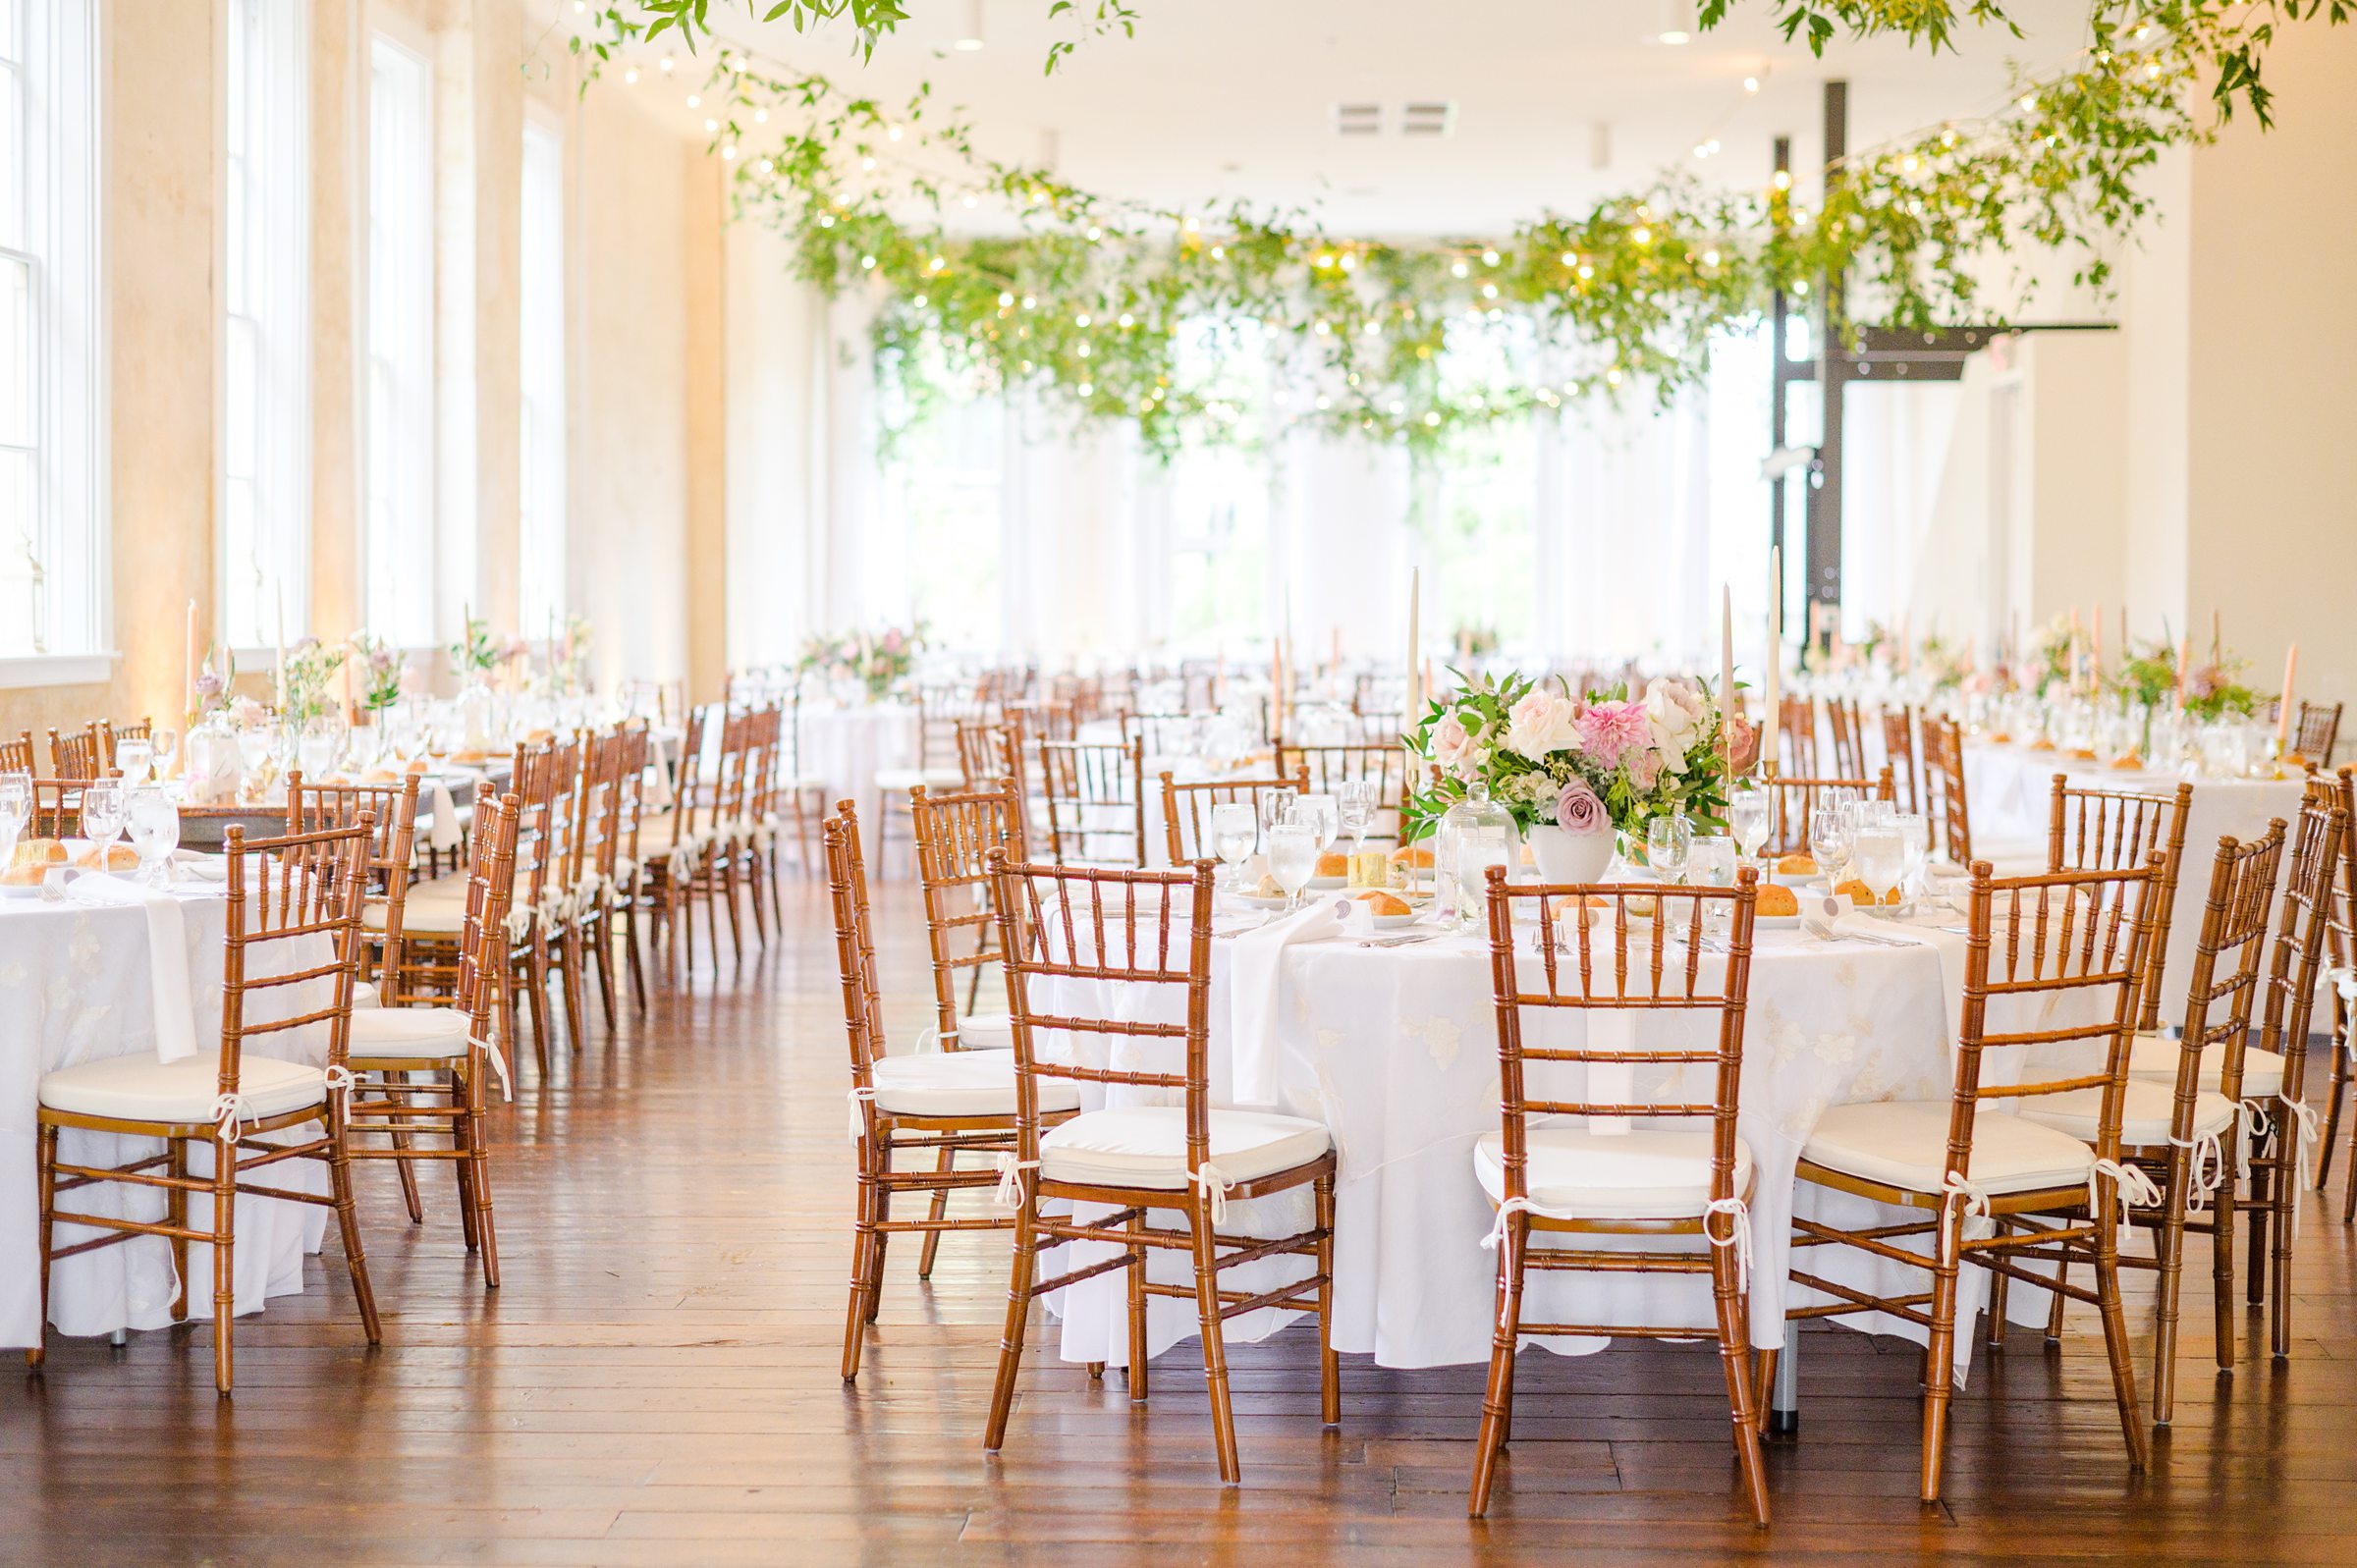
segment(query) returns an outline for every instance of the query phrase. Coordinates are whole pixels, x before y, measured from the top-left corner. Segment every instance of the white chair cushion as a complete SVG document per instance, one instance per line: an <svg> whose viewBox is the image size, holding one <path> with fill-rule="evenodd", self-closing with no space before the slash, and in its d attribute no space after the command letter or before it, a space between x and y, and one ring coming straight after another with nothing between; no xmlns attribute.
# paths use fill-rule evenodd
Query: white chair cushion
<svg viewBox="0 0 2357 1568"><path fill-rule="evenodd" d="M677 817L669 814L661 816L642 817L638 830L637 844L639 861L644 864L661 859L676 842Z"/></svg>
<svg viewBox="0 0 2357 1568"><path fill-rule="evenodd" d="M2132 1080L2157 1082L2173 1087L2177 1074L2182 1044L2157 1034L2140 1033L2132 1040L2129 1073ZM2247 1047L2244 1054L2243 1093L2247 1098L2268 1099L2277 1096L2282 1088L2284 1060L2280 1054L2256 1047ZM2218 1092L2222 1082L2223 1048L2214 1046L2204 1051L2199 1089Z"/></svg>
<svg viewBox="0 0 2357 1568"><path fill-rule="evenodd" d="M45 1108L76 1114L163 1123L194 1125L213 1122L220 1065L213 1054L202 1054L168 1064L149 1054L113 1057L60 1069L42 1076L38 1086L39 1103ZM243 1120L258 1120L325 1103L326 1096L324 1069L246 1053L240 1061L240 1115Z"/></svg>
<svg viewBox="0 0 2357 1568"><path fill-rule="evenodd" d="M1581 1125L1535 1125L1528 1130L1527 1185L1530 1201L1541 1213L1559 1217L1632 1218L1700 1217L1710 1198L1711 1136L1707 1131L1675 1128L1639 1128L1622 1135L1600 1135ZM1494 1204L1506 1198L1503 1133L1484 1134L1473 1150L1475 1174ZM1743 1197L1751 1177L1753 1157L1738 1138L1734 1153L1734 1195Z"/></svg>
<svg viewBox="0 0 2357 1568"><path fill-rule="evenodd" d="M962 788L965 783L965 775L961 767L938 766L922 770L922 781L929 789Z"/></svg>
<svg viewBox="0 0 2357 1568"><path fill-rule="evenodd" d="M1013 1049L1012 1020L1007 1014L974 1014L959 1018L957 1039L963 1050L1005 1051Z"/></svg>
<svg viewBox="0 0 2357 1568"><path fill-rule="evenodd" d="M929 785L932 782L924 770L915 768L877 769L871 780L876 789L887 794L898 794L919 785Z"/></svg>
<svg viewBox="0 0 2357 1568"><path fill-rule="evenodd" d="M2126 1083L2122 1108L2121 1143L2128 1148L2165 1146L2170 1134L2173 1109L2173 1085L2133 1078ZM2023 1099L2020 1115L2088 1142L2095 1139L2103 1091L2096 1087ZM2197 1137L2222 1132L2234 1119L2236 1107L2217 1092L2203 1091L2197 1094L2191 1135Z"/></svg>
<svg viewBox="0 0 2357 1568"><path fill-rule="evenodd" d="M1012 1054L956 1052L882 1057L874 1063L872 1076L877 1109L896 1114L939 1117L1013 1116L1016 1113L1014 1064ZM1051 1114L1079 1108L1078 1085L1069 1080L1044 1079L1038 1087L1040 1109Z"/></svg>
<svg viewBox="0 0 2357 1568"><path fill-rule="evenodd" d="M411 931L436 935L457 935L463 932L466 901L467 878L463 874L455 874L411 886L404 895L402 924L405 934ZM362 923L368 929L381 932L387 928L388 906L373 900L364 905Z"/></svg>
<svg viewBox="0 0 2357 1568"><path fill-rule="evenodd" d="M450 1059L466 1055L468 1046L467 1015L455 1007L428 1006L382 1009L353 1014L348 1054L351 1064L358 1068L370 1059Z"/></svg>
<svg viewBox="0 0 2357 1568"><path fill-rule="evenodd" d="M1951 1101L1867 1103L1833 1108L1824 1112L1802 1150L1802 1159L1828 1168L1911 1192L1937 1194L1943 1190ZM2001 1194L2084 1184L2094 1161L2092 1149L2075 1136L1983 1106L1975 1116L1968 1177L1982 1192Z"/></svg>
<svg viewBox="0 0 2357 1568"><path fill-rule="evenodd" d="M1180 1107L1149 1107L1099 1110L1077 1116L1041 1136L1041 1174L1051 1181L1176 1191L1186 1186L1185 1111ZM1239 1110L1214 1110L1209 1113L1209 1159L1228 1182L1246 1182L1315 1161L1332 1147L1328 1129L1319 1122L1276 1113Z"/></svg>
<svg viewBox="0 0 2357 1568"><path fill-rule="evenodd" d="M381 999L378 987L373 982L356 981L351 1004L356 1011L381 1007Z"/></svg>

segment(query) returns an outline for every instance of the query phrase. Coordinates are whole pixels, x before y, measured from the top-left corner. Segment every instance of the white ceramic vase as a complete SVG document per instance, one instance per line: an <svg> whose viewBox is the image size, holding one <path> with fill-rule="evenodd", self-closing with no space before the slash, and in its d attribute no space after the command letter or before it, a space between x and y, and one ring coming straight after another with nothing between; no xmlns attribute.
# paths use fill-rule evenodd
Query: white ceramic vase
<svg viewBox="0 0 2357 1568"><path fill-rule="evenodd" d="M1592 884L1602 880L1615 852L1616 837L1611 831L1577 835L1553 824L1535 824L1525 834L1543 880L1549 884Z"/></svg>

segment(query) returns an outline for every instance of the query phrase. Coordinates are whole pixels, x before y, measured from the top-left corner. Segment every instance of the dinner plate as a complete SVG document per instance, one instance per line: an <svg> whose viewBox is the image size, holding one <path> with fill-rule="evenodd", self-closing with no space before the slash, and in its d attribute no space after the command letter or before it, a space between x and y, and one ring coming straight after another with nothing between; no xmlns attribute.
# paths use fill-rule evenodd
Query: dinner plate
<svg viewBox="0 0 2357 1568"><path fill-rule="evenodd" d="M1308 889L1315 891L1330 891L1343 889L1347 886L1347 875L1313 877L1307 885Z"/></svg>
<svg viewBox="0 0 2357 1568"><path fill-rule="evenodd" d="M0 884L0 898L20 899L25 898L38 899L42 892L41 884L35 883L30 885L9 884Z"/></svg>

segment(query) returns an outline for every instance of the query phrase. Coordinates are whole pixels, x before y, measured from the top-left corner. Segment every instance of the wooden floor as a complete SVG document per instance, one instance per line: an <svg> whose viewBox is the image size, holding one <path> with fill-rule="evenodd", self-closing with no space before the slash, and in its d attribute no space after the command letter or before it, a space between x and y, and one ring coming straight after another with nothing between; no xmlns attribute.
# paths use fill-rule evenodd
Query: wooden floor
<svg viewBox="0 0 2357 1568"><path fill-rule="evenodd" d="M0 1563L442 1564L1401 1563L1707 1560L1759 1552L1866 1563L1897 1556L2349 1562L2357 1478L2357 1236L2313 1206L2299 1248L2296 1357L2275 1365L2244 1348L2231 1378L2211 1367L2207 1278L2188 1272L2177 1420L2141 1480L2127 1473L2101 1351L2080 1320L2057 1352L2030 1333L1982 1358L1956 1411L1946 1504L1917 1504L1918 1358L1912 1347L1831 1329L1808 1336L1802 1436L1771 1445L1776 1525L1758 1533L1738 1507L1714 1351L1641 1345L1580 1360L1525 1356L1515 1436L1490 1522L1462 1517L1483 1369L1391 1372L1345 1357L1343 1428L1318 1428L1314 1343L1296 1332L1233 1355L1246 1486L1218 1485L1194 1343L1164 1356L1149 1410L1132 1411L1120 1381L1034 1358L1002 1458L979 1449L1007 1278L999 1235L951 1237L929 1289L914 1281L913 1242L896 1242L881 1317L855 1388L836 1372L850 1241L843 1036L821 897L790 885L786 938L739 970L726 961L560 1068L547 1086L526 1065L494 1170L506 1287L487 1294L462 1249L449 1194L431 1188L427 1224L410 1226L383 1166L364 1169L363 1215L387 1343L366 1351L332 1240L305 1292L240 1324L237 1398L215 1400L208 1336L183 1331L53 1344L45 1379L0 1371ZM922 1019L914 900L887 886L878 906L902 1048Z"/></svg>

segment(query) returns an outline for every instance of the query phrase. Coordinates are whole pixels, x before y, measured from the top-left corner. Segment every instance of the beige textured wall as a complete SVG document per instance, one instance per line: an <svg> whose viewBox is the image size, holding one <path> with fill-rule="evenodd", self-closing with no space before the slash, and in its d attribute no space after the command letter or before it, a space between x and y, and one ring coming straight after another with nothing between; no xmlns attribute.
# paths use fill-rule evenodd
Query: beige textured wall
<svg viewBox="0 0 2357 1568"><path fill-rule="evenodd" d="M693 624L698 687L720 688L725 516L720 185L697 140L634 107L616 86L577 100L564 55L524 68L536 27L524 0L311 0L312 581L316 629L340 637L359 622L360 381L369 34L379 19L429 44L437 75L437 207L452 218L437 251L437 375L445 437L461 460L442 465L441 524L464 531L468 546L445 567L445 592L514 629L518 589L521 129L527 96L570 121L569 375L574 382L573 598L598 623L605 678L688 675ZM0 733L145 713L178 723L187 603L194 597L205 635L212 627L220 105L220 0L106 0L103 27L105 290L109 312L111 542L115 678L103 684L0 690ZM690 529L715 547L689 582Z"/></svg>

